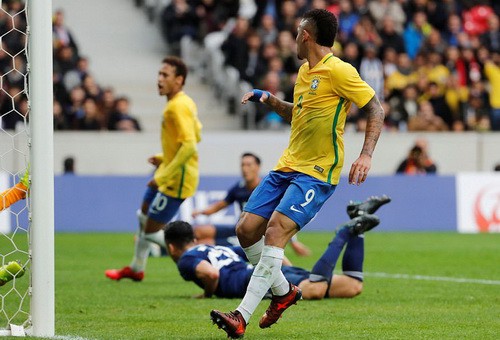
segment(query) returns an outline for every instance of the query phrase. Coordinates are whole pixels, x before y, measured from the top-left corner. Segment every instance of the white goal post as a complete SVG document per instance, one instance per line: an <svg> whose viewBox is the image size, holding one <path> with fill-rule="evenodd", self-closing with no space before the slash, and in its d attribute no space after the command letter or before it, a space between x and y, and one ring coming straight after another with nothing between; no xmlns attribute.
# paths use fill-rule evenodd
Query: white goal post
<svg viewBox="0 0 500 340"><path fill-rule="evenodd" d="M29 33L28 39L29 91L30 113L31 149L30 153L31 165L31 190L30 194L31 202L30 231L31 266L31 329L27 330L29 334L36 336L50 337L55 335L55 312L54 245L54 182L53 121L52 44L52 0L27 0L28 21Z"/></svg>
<svg viewBox="0 0 500 340"><path fill-rule="evenodd" d="M15 1L0 0L0 57L2 64L0 71L0 195L0 308L0 336L20 336L53 337L55 333L54 206L53 98L52 0L29 0Z"/></svg>

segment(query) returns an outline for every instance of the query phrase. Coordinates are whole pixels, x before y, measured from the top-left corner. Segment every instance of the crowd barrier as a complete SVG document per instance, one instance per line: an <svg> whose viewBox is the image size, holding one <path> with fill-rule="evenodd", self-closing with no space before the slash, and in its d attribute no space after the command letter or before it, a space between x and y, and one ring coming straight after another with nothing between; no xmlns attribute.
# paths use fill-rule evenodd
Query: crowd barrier
<svg viewBox="0 0 500 340"><path fill-rule="evenodd" d="M304 229L310 231L332 231L339 225L349 219L346 213L346 206L350 200L363 200L372 195L388 194L393 201L376 212L382 221L376 231L421 231L500 232L500 173L466 173L455 176L372 176L361 186L347 185L347 179L343 177L335 192L315 218ZM55 222L56 232L135 232L138 224L136 214L149 178L145 176L86 176L63 175L55 177ZM239 214L237 206L231 206L227 209L211 216L200 216L194 222L190 215L193 208L202 208L215 201L225 197L226 190L237 182L240 178L232 176L202 176L197 194L183 203L179 214L176 218L200 224L234 225ZM14 205L10 214L2 213L2 222L5 227L6 218L10 217L10 224L15 226L16 220L26 218L26 211L19 214L14 210L23 210L26 203L20 202Z"/></svg>

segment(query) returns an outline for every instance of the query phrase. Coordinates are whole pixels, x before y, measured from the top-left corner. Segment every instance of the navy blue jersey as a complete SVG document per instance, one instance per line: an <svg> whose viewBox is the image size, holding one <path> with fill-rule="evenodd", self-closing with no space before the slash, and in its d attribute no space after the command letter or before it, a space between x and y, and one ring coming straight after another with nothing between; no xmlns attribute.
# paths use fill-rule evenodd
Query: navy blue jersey
<svg viewBox="0 0 500 340"><path fill-rule="evenodd" d="M230 247L222 246L198 245L187 250L180 258L177 264L180 273L184 280L195 282L200 288L204 289L202 282L196 276L196 268L199 263L204 260L212 264L214 267L219 269L219 282L216 290L214 294L219 297L228 298L242 297L244 296L253 271L253 266L247 263L246 257L241 247L235 246ZM310 272L301 268L288 266L283 266L282 271L289 282L298 285L304 280L309 278Z"/></svg>
<svg viewBox="0 0 500 340"><path fill-rule="evenodd" d="M241 180L241 181L237 183L232 187L229 190L225 199L223 200L229 205L233 203L233 202L237 202L239 206L241 211L243 211L243 209L247 202L253 190L249 190L246 186L244 180Z"/></svg>
<svg viewBox="0 0 500 340"><path fill-rule="evenodd" d="M199 287L204 288L202 283L196 276L196 268L199 263L204 260L210 262L212 266L219 269L219 281L218 286L214 294L219 297L231 298L244 296L253 270L253 266L247 263L242 250L240 247L211 246L209 245L198 245L187 250L180 258L177 264L180 273L184 280L195 282Z"/></svg>

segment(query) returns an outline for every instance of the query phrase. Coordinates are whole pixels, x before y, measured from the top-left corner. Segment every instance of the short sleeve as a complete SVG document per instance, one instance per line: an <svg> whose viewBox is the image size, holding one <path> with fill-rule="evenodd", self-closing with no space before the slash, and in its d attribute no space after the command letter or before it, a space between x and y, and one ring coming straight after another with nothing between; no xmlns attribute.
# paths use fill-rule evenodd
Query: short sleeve
<svg viewBox="0 0 500 340"><path fill-rule="evenodd" d="M362 80L357 71L352 65L344 62L339 62L336 67L332 69L332 87L341 97L345 98L355 104L360 108L364 107L373 97L375 95L375 91L363 80Z"/></svg>

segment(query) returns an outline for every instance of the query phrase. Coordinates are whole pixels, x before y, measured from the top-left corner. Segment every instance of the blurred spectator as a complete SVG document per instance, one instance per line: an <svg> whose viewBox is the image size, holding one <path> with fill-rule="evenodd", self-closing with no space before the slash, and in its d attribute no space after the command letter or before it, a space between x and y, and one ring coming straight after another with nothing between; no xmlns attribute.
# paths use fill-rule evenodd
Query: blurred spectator
<svg viewBox="0 0 500 340"><path fill-rule="evenodd" d="M386 81L387 92L389 97L393 95L397 95L406 87L411 84L416 84L418 77L418 75L414 72L411 61L407 54L401 53L398 57L397 66L397 70L388 77Z"/></svg>
<svg viewBox="0 0 500 340"><path fill-rule="evenodd" d="M75 161L74 157L70 156L67 157L63 159L63 174L66 175L71 175L75 174Z"/></svg>
<svg viewBox="0 0 500 340"><path fill-rule="evenodd" d="M114 112L110 116L108 124L108 129L111 130L136 131L140 131L141 128L138 122L134 117L130 115L130 103L128 98L124 97L121 97L116 99Z"/></svg>
<svg viewBox="0 0 500 340"><path fill-rule="evenodd" d="M439 87L437 83L431 82L428 86L427 92L426 92L425 96L429 102L431 104L436 115L442 118L449 128L451 128L453 122L453 118L451 112L443 94L441 92Z"/></svg>
<svg viewBox="0 0 500 340"><path fill-rule="evenodd" d="M397 95L393 96L390 100L391 108L389 116L386 118L390 120L391 125L397 126L400 130L405 131L408 129L408 122L409 118L417 115L418 107L418 93L417 88L414 84L410 84L404 88L401 95Z"/></svg>
<svg viewBox="0 0 500 340"><path fill-rule="evenodd" d="M448 18L447 30L444 33L444 39L447 44L453 46L458 46L459 44L459 36L463 31L461 19L459 15L453 14Z"/></svg>
<svg viewBox="0 0 500 340"><path fill-rule="evenodd" d="M489 118L488 110L485 105L485 101L483 96L477 92L472 92L470 95L469 100L466 106L464 116L464 120L465 126L467 130L488 131L491 129Z"/></svg>
<svg viewBox="0 0 500 340"><path fill-rule="evenodd" d="M80 130L101 130L102 125L100 121L100 117L98 109L94 99L90 98L86 98L83 104L82 110L83 116L75 120L75 129Z"/></svg>
<svg viewBox="0 0 500 340"><path fill-rule="evenodd" d="M489 16L488 21L488 30L481 35L481 41L483 45L489 50L494 51L500 51L500 22L498 16L493 14L494 15Z"/></svg>
<svg viewBox="0 0 500 340"><path fill-rule="evenodd" d="M103 89L101 99L98 103L99 109L103 117L103 126L108 127L110 117L115 110L115 99L116 101L115 94L113 88L109 87Z"/></svg>
<svg viewBox="0 0 500 340"><path fill-rule="evenodd" d="M80 119L84 116L83 106L85 98L85 91L81 86L77 86L72 89L69 96L70 100L66 108L63 107L64 113L66 117L66 121L69 127L73 129L77 127L76 121Z"/></svg>
<svg viewBox="0 0 500 340"><path fill-rule="evenodd" d="M397 54L405 52L405 43L401 34L401 33L396 30L395 21L394 17L388 16L383 18L382 30L381 28L380 38L382 39L382 53L384 53L387 49L392 48Z"/></svg>
<svg viewBox="0 0 500 340"><path fill-rule="evenodd" d="M296 18L298 17L298 13L297 2L290 0L286 0L281 2L281 6L279 9L279 16L277 12L276 15L278 15L277 27L280 31L287 30L293 32L296 28ZM276 5L280 1L275 1ZM271 2L273 1L268 1Z"/></svg>
<svg viewBox="0 0 500 340"><path fill-rule="evenodd" d="M387 25L387 20L390 19L391 24L395 32L401 34L403 30L406 20L406 16L399 2L395 0L380 0L378 1L370 1L368 6L369 8L370 14L377 24L378 22L379 24L377 27L380 30ZM383 23L383 26L380 24Z"/></svg>
<svg viewBox="0 0 500 340"><path fill-rule="evenodd" d="M163 34L167 41L170 49L170 53L174 55L180 55L180 42L183 36L188 36L194 39L198 38L199 20L196 12L196 8L190 4L187 0L172 0L168 6L167 6L162 14L161 25Z"/></svg>
<svg viewBox="0 0 500 340"><path fill-rule="evenodd" d="M431 160L427 157L426 153L422 147L418 145L414 145L411 149L407 158L402 161L398 167L396 171L397 174L412 175L416 175L435 174L437 171L436 167Z"/></svg>
<svg viewBox="0 0 500 340"><path fill-rule="evenodd" d="M361 58L358 45L356 43L352 42L348 42L345 46L342 59L346 62L350 63L353 66L359 71L360 69L360 64Z"/></svg>
<svg viewBox="0 0 500 340"><path fill-rule="evenodd" d="M347 0L340 0L340 13L338 17L339 25L339 38L342 42L346 42L354 33L354 29L360 18L358 14L354 10L351 1Z"/></svg>
<svg viewBox="0 0 500 340"><path fill-rule="evenodd" d="M61 103L56 100L54 100L53 105L53 122L54 130L64 130L68 129L68 125Z"/></svg>
<svg viewBox="0 0 500 340"><path fill-rule="evenodd" d="M291 32L287 31L281 31L278 36L277 44L278 48L278 54L281 59L283 63L285 72L289 74L297 73L301 63L296 54L296 43L294 38Z"/></svg>
<svg viewBox="0 0 500 340"><path fill-rule="evenodd" d="M405 43L406 51L410 59L414 59L426 38L430 33L433 27L428 23L427 19L427 15L423 11L419 11L415 13L414 12L412 21L409 23L404 32L404 39Z"/></svg>
<svg viewBox="0 0 500 340"><path fill-rule="evenodd" d="M415 140L415 146L419 146L422 150L424 161L424 165L426 169L426 171L432 173L436 173L437 171L437 167L435 163L430 156L428 139L421 137Z"/></svg>
<svg viewBox="0 0 500 340"><path fill-rule="evenodd" d="M76 86L82 85L82 83L86 76L90 74L89 69L89 63L87 58L83 57L79 57L76 63L76 67L67 71L63 78L63 82L66 90L70 90L72 88Z"/></svg>
<svg viewBox="0 0 500 340"><path fill-rule="evenodd" d="M92 98L96 101L100 100L102 96L102 91L100 87L95 81L94 76L93 78L90 74L86 74L83 79L82 82L82 86L85 92L86 97L88 97Z"/></svg>
<svg viewBox="0 0 500 340"><path fill-rule="evenodd" d="M241 79L245 80L252 84L258 83L265 72L267 67L266 62L262 55L262 43L261 38L256 32L251 32L247 37L246 42L247 44L246 49L247 55L243 58L242 62L241 69L237 69L239 70Z"/></svg>
<svg viewBox="0 0 500 340"><path fill-rule="evenodd" d="M54 50L59 50L63 47L68 47L72 50L72 54L78 56L78 47L71 33L64 23L64 14L62 10L59 9L55 11L53 19L53 46Z"/></svg>
<svg viewBox="0 0 500 340"><path fill-rule="evenodd" d="M375 45L371 43L364 46L364 56L361 61L360 68L360 74L361 78L367 82L374 90L379 100L382 101L384 100L384 79L383 66L381 61L377 57L377 49Z"/></svg>
<svg viewBox="0 0 500 340"><path fill-rule="evenodd" d="M434 110L431 104L427 101L422 101L424 102L419 103L419 108L416 116L410 117L408 123L408 131L447 131L448 129L447 125L441 117L435 115Z"/></svg>
<svg viewBox="0 0 500 340"><path fill-rule="evenodd" d="M500 51L496 51L491 54L491 59L486 62L485 67L485 74L490 83L489 103L491 107L491 127L493 131L500 131Z"/></svg>
<svg viewBox="0 0 500 340"><path fill-rule="evenodd" d="M28 114L27 109L27 99L26 95L24 91L21 87L13 86L8 89L6 95L3 96L3 100L0 108L1 116L1 127L5 130L15 130L18 123L20 122L24 122Z"/></svg>
<svg viewBox="0 0 500 340"><path fill-rule="evenodd" d="M257 32L261 39L264 44L273 43L275 42L278 36L278 30L277 30L274 17L270 14L266 14L262 16L261 22L258 29L257 28Z"/></svg>
<svg viewBox="0 0 500 340"><path fill-rule="evenodd" d="M222 44L221 48L224 54L225 58L225 63L236 68L240 72L240 76L244 76L248 61L248 53L247 36L249 32L249 20L242 18L238 18L235 26L233 30Z"/></svg>
<svg viewBox="0 0 500 340"><path fill-rule="evenodd" d="M275 112L270 110L268 106L260 105L259 104L257 112L257 118L259 125L265 128L274 129L278 129L286 125L281 117ZM265 76L262 83L262 89L271 93L279 98L284 99L284 94L281 90L281 82L280 77L278 73L274 71L269 71Z"/></svg>

